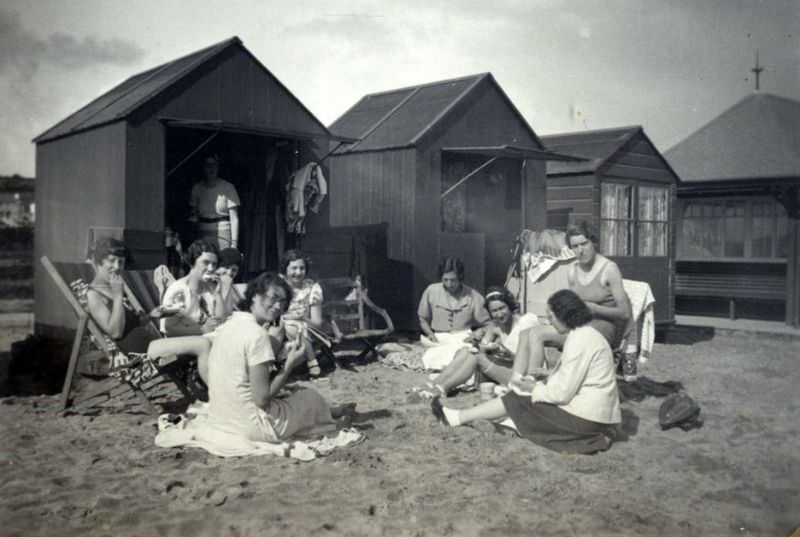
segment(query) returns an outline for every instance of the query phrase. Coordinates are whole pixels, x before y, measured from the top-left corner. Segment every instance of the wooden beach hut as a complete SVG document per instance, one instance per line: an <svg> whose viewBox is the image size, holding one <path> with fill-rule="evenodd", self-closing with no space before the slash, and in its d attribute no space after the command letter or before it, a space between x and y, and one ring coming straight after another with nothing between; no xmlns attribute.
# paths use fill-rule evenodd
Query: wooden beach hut
<svg viewBox="0 0 800 537"><path fill-rule="evenodd" d="M582 220L595 224L600 233L601 251L617 263L625 278L648 282L656 300L654 314L657 325L667 325L674 321L673 296L675 247L673 214L678 176L640 126L634 126L542 136L542 141L550 149L559 153L582 157L580 162L549 162L547 166L547 224L550 228L563 229Z"/></svg>
<svg viewBox="0 0 800 537"><path fill-rule="evenodd" d="M490 73L486 73L366 95L328 127L332 132L358 141L340 146L328 159L332 178L330 216L332 227L388 223L388 257L413 265L412 282L387 282L383 285L407 285L408 306L396 322L407 327L417 321L414 308L425 286L435 280L439 258L458 254L466 264L466 282L479 289L504 283L516 235L525 227L542 228L545 222L545 160L563 158L548 151Z"/></svg>
<svg viewBox="0 0 800 537"><path fill-rule="evenodd" d="M755 93L746 97L666 152L666 156L682 178L678 191L678 232L676 301L679 313L782 320L791 325L800 326L800 157L800 101L764 93Z"/></svg>
<svg viewBox="0 0 800 537"><path fill-rule="evenodd" d="M38 136L35 140L37 168L35 250L36 259L44 255L55 261L74 262L85 260L88 241L93 234L113 233L127 240L138 268L150 268L165 261L164 233L166 226L181 233L185 241L191 238L191 228L187 223L189 191L202 176L201 162L208 153L220 156L220 176L234 183L242 199L240 241L249 271L274 266L283 237L278 207L283 181L291 171L326 154L331 136L327 128L235 37L131 77ZM35 281L35 317L38 332L57 332L73 323L69 309L37 262ZM327 203L318 217L307 222L309 231L327 224Z"/></svg>

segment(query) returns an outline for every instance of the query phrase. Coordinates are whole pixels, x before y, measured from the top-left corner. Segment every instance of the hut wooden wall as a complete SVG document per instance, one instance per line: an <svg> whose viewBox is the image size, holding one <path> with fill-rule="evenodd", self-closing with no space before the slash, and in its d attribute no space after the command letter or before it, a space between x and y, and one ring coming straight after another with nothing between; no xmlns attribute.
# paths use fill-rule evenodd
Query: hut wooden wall
<svg viewBox="0 0 800 537"><path fill-rule="evenodd" d="M217 120L244 125L266 128L291 130L325 135L324 129L292 94L274 77L269 73L242 47L234 47L219 56L205 67L175 86L152 106L142 112L148 116L203 120Z"/></svg>
<svg viewBox="0 0 800 537"><path fill-rule="evenodd" d="M355 226L388 223L388 257L405 261L414 261L417 248L414 223L416 216L415 181L416 177L416 157L414 148L369 152L332 156L327 160L330 172L330 222L332 226Z"/></svg>
<svg viewBox="0 0 800 537"><path fill-rule="evenodd" d="M547 182L546 203L547 211L569 211L569 224L584 220L594 222L600 211L600 203L599 190L596 186L597 182L597 176L593 174L578 174L574 175L548 177Z"/></svg>
<svg viewBox="0 0 800 537"><path fill-rule="evenodd" d="M420 156L421 173L418 177L418 187L417 232L420 237L434 230L439 231L441 226L440 204L442 164L441 147L499 146L504 144L537 148L541 146L510 103L495 85L486 80L478 87L451 112L452 120L445 120L423 140L424 148ZM528 197L525 227L537 225L546 219L545 178L544 163L529 160L524 178L527 183L525 187ZM430 281L436 280L437 258L442 256L444 251L441 246L435 250L439 253L432 260L426 249L426 259L418 259L416 264L421 267L423 275ZM475 248L481 248L485 246L476 243ZM509 237L509 243L513 242L514 237ZM522 229L522 221L517 228Z"/></svg>
<svg viewBox="0 0 800 537"><path fill-rule="evenodd" d="M125 160L126 134L124 122L110 125L38 145L36 155L37 178L35 195L37 214L35 229L35 319L38 331L51 332L58 327L75 327L74 316L67 304L38 261L45 254L53 261L78 262L85 260L88 227L106 227L123 228L125 224Z"/></svg>

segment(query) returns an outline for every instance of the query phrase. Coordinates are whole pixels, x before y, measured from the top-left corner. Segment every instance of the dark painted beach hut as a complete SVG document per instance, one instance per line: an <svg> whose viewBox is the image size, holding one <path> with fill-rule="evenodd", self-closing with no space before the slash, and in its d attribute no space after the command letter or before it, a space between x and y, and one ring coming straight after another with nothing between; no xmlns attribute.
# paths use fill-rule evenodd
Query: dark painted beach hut
<svg viewBox="0 0 800 537"><path fill-rule="evenodd" d="M681 176L682 182L678 189L678 244L676 301L679 313L782 320L791 325L800 326L800 109L800 101L764 93L754 93L744 98L666 152L666 157Z"/></svg>
<svg viewBox="0 0 800 537"><path fill-rule="evenodd" d="M176 229L188 243L192 233L187 223L189 191L202 176L201 162L210 152L220 156L220 176L235 184L242 200L240 241L249 271L275 265L282 236L276 189L289 172L327 152L330 134L324 125L235 37L131 77L82 108L36 138L36 258L46 255L56 261L76 262L84 260L91 235L109 233L122 236L129 245L137 268L150 268L165 261L164 228ZM37 265L35 281L37 331L46 331L72 325L71 315L44 271ZM309 230L327 225L327 204L316 220L308 221Z"/></svg>
<svg viewBox="0 0 800 537"><path fill-rule="evenodd" d="M482 291L486 286L503 284L516 235L525 227L542 228L545 222L545 159L562 158L546 151L537 136L490 73L481 74L366 95L328 128L335 133L358 141L340 146L328 159L332 178L330 216L332 227L388 223L388 257L412 264L413 276L407 290L408 302L399 320L401 326L416 322L415 306L425 286L438 279L436 272L440 257L457 254L466 262L466 282ZM387 281L381 284L394 286L398 283Z"/></svg>
<svg viewBox="0 0 800 537"><path fill-rule="evenodd" d="M665 325L674 321L673 296L675 250L673 216L678 176L640 126L634 126L543 136L542 141L550 150L586 159L579 162L549 162L547 166L547 227L562 229L582 220L593 223L600 231L601 251L617 263L625 278L649 282L656 301L654 315L657 324Z"/></svg>

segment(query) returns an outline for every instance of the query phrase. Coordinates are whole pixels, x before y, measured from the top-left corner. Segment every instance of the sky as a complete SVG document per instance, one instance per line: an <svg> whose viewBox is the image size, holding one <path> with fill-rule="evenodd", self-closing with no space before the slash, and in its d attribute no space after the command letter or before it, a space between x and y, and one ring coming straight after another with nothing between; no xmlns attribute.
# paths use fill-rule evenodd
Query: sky
<svg viewBox="0 0 800 537"><path fill-rule="evenodd" d="M35 146L30 140L131 75L237 35L251 52L327 126L367 93L490 71L538 135L640 124L662 153L755 90L752 70L758 49L762 68L761 91L800 100L800 0L781 0L221 0L0 0L0 174L35 175Z"/></svg>

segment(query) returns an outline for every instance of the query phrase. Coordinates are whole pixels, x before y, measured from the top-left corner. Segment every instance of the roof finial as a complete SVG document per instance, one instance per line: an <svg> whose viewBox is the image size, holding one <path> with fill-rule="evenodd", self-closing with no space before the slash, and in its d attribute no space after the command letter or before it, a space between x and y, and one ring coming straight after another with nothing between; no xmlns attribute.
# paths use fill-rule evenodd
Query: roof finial
<svg viewBox="0 0 800 537"><path fill-rule="evenodd" d="M760 90L760 75L765 69L759 65L759 52L757 49L756 54L756 63L755 67L750 71L755 73L755 90L758 91Z"/></svg>

